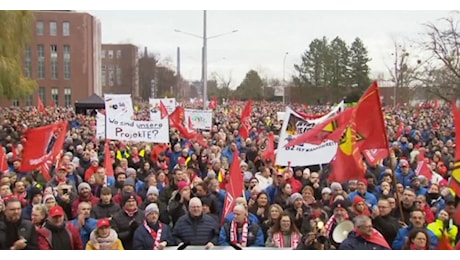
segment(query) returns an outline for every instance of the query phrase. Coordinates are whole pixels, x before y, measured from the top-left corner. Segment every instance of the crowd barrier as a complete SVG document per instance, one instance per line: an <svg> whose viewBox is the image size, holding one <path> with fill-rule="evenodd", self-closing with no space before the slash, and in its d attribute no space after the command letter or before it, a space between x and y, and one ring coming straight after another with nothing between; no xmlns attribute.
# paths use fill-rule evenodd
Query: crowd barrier
<svg viewBox="0 0 460 260"><path fill-rule="evenodd" d="M230 246L215 246L211 249L208 250L293 250L290 248L284 248L266 247L247 247L240 249L235 249L234 247ZM178 246L169 246L171 247L167 247L163 250L205 250L205 246L188 246L183 249L178 249Z"/></svg>

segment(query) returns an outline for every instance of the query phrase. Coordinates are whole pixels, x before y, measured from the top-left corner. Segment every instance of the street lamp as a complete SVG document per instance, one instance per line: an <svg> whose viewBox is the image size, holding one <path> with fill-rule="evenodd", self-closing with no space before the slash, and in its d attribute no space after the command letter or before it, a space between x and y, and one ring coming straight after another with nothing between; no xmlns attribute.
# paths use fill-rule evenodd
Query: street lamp
<svg viewBox="0 0 460 260"><path fill-rule="evenodd" d="M285 54L283 60L283 104L286 104L286 92L285 94L286 89L285 74L285 68L286 58L288 54L288 52L285 52Z"/></svg>
<svg viewBox="0 0 460 260"><path fill-rule="evenodd" d="M174 31L195 37L200 38L203 40L202 54L202 70L203 76L202 74L203 86L203 109L207 109L208 102L207 89L207 40L210 39L216 38L221 36L233 33L238 32L238 30L233 30L229 32L219 34L208 37L207 36L207 29L206 10L204 10L203 13L203 35L201 36L192 33L184 32L180 30L176 29Z"/></svg>

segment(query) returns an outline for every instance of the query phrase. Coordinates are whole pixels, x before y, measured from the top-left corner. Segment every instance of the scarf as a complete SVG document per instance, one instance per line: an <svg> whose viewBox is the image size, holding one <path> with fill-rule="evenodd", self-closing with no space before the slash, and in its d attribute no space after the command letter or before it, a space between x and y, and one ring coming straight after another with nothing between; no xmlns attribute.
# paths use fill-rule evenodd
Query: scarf
<svg viewBox="0 0 460 260"><path fill-rule="evenodd" d="M231 223L230 232L230 241L234 244L238 244L238 227L237 223L233 220ZM241 242L240 244L244 247L248 246L247 245L248 230L248 223L246 219L242 227Z"/></svg>
<svg viewBox="0 0 460 260"><path fill-rule="evenodd" d="M138 209L138 208L135 209L130 211L126 209L124 209L125 213L130 217L132 217L137 213Z"/></svg>
<svg viewBox="0 0 460 260"><path fill-rule="evenodd" d="M110 250L111 248L118 238L118 236L116 232L112 229L109 236L105 238L98 237L96 234L96 230L93 230L90 235L90 242L91 240L93 245L96 243L100 245L100 250Z"/></svg>
<svg viewBox="0 0 460 260"><path fill-rule="evenodd" d="M146 220L145 219L143 224L145 229L149 232L151 236L154 241L153 248L153 250L157 250L159 245L161 241L160 242L162 230L162 225L161 223L157 223L159 224L159 227L157 231L156 231L149 227L149 226Z"/></svg>
<svg viewBox="0 0 460 260"><path fill-rule="evenodd" d="M371 243L381 246L387 249L391 249L391 248L383 236L380 232L373 228L372 230L372 234L369 236L363 236L358 232L357 228L353 229L353 230L357 235L361 237L368 242Z"/></svg>
<svg viewBox="0 0 460 260"><path fill-rule="evenodd" d="M274 245L278 248L285 248L284 237L283 231L282 233L281 231L274 234L273 235L273 241ZM299 233L295 232L292 232L290 235L290 248L295 249L299 245L301 241L301 237Z"/></svg>

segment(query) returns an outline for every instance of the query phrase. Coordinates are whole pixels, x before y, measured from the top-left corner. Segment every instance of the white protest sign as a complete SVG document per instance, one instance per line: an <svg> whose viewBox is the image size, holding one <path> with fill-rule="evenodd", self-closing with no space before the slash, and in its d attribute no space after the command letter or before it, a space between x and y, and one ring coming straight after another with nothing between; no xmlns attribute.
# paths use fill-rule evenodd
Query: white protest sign
<svg viewBox="0 0 460 260"><path fill-rule="evenodd" d="M149 98L150 117L151 119L156 121L160 116L160 100L166 108L168 112L168 116L169 115L174 112L175 109L177 105L176 99L174 98Z"/></svg>
<svg viewBox="0 0 460 260"><path fill-rule="evenodd" d="M106 123L106 132L107 139L124 141L141 142L169 143L169 118L164 118L163 120L153 121L138 121L123 119L112 118L108 117Z"/></svg>
<svg viewBox="0 0 460 260"><path fill-rule="evenodd" d="M192 125L192 129L195 129L210 130L212 126L212 110L202 110L188 109L184 109L185 113L185 120L184 125L188 126L189 128L189 124L188 119L189 117Z"/></svg>
<svg viewBox="0 0 460 260"><path fill-rule="evenodd" d="M329 163L334 157L336 153L338 144L330 140L325 141L319 145L315 145L306 143L299 145L288 147L284 147L288 142L292 140L338 113L344 110L344 103L342 102L335 107L334 107L330 113L320 118L312 120L306 120L300 115L288 107L286 109L284 120L280 135L276 158L276 165L283 166L305 166L323 164Z"/></svg>
<svg viewBox="0 0 460 260"><path fill-rule="evenodd" d="M96 119L96 138L100 139L101 140L105 139L105 115L99 112L97 112Z"/></svg>
<svg viewBox="0 0 460 260"><path fill-rule="evenodd" d="M134 113L131 95L127 94L105 94L104 96L106 115L111 118L124 119L132 119Z"/></svg>

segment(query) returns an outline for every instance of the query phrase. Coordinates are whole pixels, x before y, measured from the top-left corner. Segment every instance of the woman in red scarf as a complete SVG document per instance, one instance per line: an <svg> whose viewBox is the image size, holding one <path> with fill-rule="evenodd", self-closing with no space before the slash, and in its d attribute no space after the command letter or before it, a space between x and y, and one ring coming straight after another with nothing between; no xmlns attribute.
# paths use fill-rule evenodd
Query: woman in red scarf
<svg viewBox="0 0 460 260"><path fill-rule="evenodd" d="M282 212L279 221L275 224L271 230L270 230L268 238L266 242L266 247L284 248L288 248L295 249L301 243L301 239L302 235L297 228L289 214L285 212Z"/></svg>
<svg viewBox="0 0 460 260"><path fill-rule="evenodd" d="M403 250L429 250L430 241L429 240L429 236L426 230L422 229L414 228L409 233L406 244L404 245Z"/></svg>

